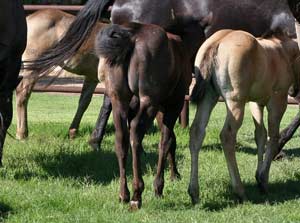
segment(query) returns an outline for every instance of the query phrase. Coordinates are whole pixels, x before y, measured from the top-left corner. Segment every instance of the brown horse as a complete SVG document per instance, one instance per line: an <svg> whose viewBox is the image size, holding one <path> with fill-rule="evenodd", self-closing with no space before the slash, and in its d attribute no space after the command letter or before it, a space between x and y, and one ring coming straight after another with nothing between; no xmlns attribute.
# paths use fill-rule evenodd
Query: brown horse
<svg viewBox="0 0 300 223"><path fill-rule="evenodd" d="M203 94L197 93L204 96L197 101L197 112L190 131L190 148L192 164L189 189L189 193L194 203L198 202L199 198L198 171L198 155L204 139L206 126L210 115L220 96L224 98L227 109L227 116L220 137L234 191L240 199L245 199L245 193L241 181L236 160L235 153L236 136L243 120L245 103L251 101L251 109L255 126L255 139L258 150L258 163L256 173L256 179L259 186L262 191L267 191L267 187L271 162L278 146L279 132L280 121L287 106L287 96L290 85L295 84L294 89L299 83L299 59L295 59L299 56L299 52L297 41L289 38L281 34L272 35L267 38L256 38L250 34L243 31L221 30L212 35L200 48L197 55L195 65L197 71L200 72L205 85ZM263 121L263 110L265 106L268 111L268 132L266 131ZM269 138L266 151L265 158L263 159L264 150L267 140L267 135ZM201 89L194 89L194 91L201 91Z"/></svg>
<svg viewBox="0 0 300 223"><path fill-rule="evenodd" d="M159 156L157 172L154 182L155 194L160 197L163 193L164 181L164 170L165 160L168 153L173 154L174 160L170 160L176 169L175 160L176 138L173 129L177 118L182 108L185 95L191 81L191 68L189 65L190 58L194 53L191 46L192 41L172 34L166 33L161 27L154 25L144 25L136 23L130 23L126 25L112 25L102 30L96 41L96 47L100 60L98 75L105 78L106 90L112 102L114 123L116 132L116 138L115 145L120 171L120 200L128 203L130 195L127 185L126 174L126 163L128 150L130 143L132 149L133 165L133 195L131 201L131 208L140 208L142 201L142 194L144 187L141 170L141 162L140 157L142 150L142 141L147 129L158 112L162 114L159 124L161 128L161 139L159 145ZM194 30L193 26L199 24L191 22L190 25L185 24L185 28L180 30L187 32ZM199 30L194 37L204 39L204 34L203 30ZM129 123L129 131L127 125L127 119Z"/></svg>
<svg viewBox="0 0 300 223"><path fill-rule="evenodd" d="M51 9L37 11L27 17L28 31L28 40L27 47L22 58L25 61L37 59L41 54L57 43L73 21L75 16L59 10ZM98 83L97 73L98 59L94 54L93 50L95 35L91 35L86 41L85 45L72 57L70 63L67 63L63 68L68 71L85 77L82 91L77 110L69 129L69 134L70 138L73 138L78 130L81 119L91 100L94 91ZM26 138L28 134L27 107L29 98L34 85L41 76L36 73L30 74L30 72L23 70L21 75L24 77L16 91L17 115L17 138L22 139ZM105 24L98 22L93 34L95 34L106 25Z"/></svg>
<svg viewBox="0 0 300 223"><path fill-rule="evenodd" d="M18 84L20 80L18 77L21 66L21 57L24 50L26 46L26 31L27 33L25 15L21 0L1 0L0 3L0 165L2 165L2 158L3 146L5 139L7 131L11 123L13 110L12 109L12 95L13 91Z"/></svg>

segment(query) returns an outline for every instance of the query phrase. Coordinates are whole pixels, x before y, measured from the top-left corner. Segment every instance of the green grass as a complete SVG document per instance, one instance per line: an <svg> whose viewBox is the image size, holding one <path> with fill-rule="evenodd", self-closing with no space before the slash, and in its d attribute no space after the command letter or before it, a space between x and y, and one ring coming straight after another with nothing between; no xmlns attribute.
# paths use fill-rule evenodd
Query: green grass
<svg viewBox="0 0 300 223"><path fill-rule="evenodd" d="M257 189L254 177L256 165L256 152L253 136L253 125L248 109L241 129L238 136L237 156L242 180L245 186L249 201L243 204L237 203L231 188L224 156L220 146L219 133L225 117L225 107L223 103L219 103L213 112L200 158L200 180L201 200L199 205L192 206L187 191L189 179L190 159L188 144L188 131L176 126L176 132L178 145L177 154L179 169L182 176L181 181L171 182L167 170L164 194L162 199L155 199L152 184L156 168L157 150L159 134L153 130L144 140L144 146L147 154L143 156L143 165L145 186L142 209L133 213L128 211L128 205L118 203L118 167L114 151L114 134L112 121L110 121L107 134L105 138L100 152L92 152L86 143L93 128L101 102L102 97L95 97L82 121L79 137L72 141L68 140L67 131L77 105L78 96L69 96L42 94L33 94L29 106L29 116L30 134L28 140L20 142L8 137L6 142L4 154L4 167L0 171L0 221L11 222L107 222L255 222L300 222L300 161L299 132L286 146L287 159L272 163L270 178L270 191L268 195L261 195ZM290 106L283 120L282 127L286 126L297 112L297 107ZM131 188L132 171L130 161L128 165L129 188ZM14 120L9 132L14 134L16 128ZM192 106L190 120L192 121L195 110Z"/></svg>

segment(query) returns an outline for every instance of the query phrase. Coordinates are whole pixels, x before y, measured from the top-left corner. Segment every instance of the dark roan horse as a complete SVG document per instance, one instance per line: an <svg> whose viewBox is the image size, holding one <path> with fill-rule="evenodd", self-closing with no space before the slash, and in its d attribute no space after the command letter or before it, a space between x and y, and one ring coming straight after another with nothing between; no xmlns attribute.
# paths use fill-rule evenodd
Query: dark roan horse
<svg viewBox="0 0 300 223"><path fill-rule="evenodd" d="M285 145L293 136L296 131L300 125L300 114L298 111L298 113L289 125L284 129L280 132L280 137L279 142L278 151L274 159L279 159L283 157L285 155L281 151ZM300 0L288 0L288 4L292 13L296 19L295 23L297 36L299 48L300 48ZM299 94L297 97L299 101Z"/></svg>
<svg viewBox="0 0 300 223"><path fill-rule="evenodd" d="M167 0L163 1L159 0L146 0L142 1L136 0L90 0L79 14L59 43L40 57L36 62L26 65L35 72L46 73L55 66L61 64L77 51L91 32L92 28L108 7L112 4L111 18L112 22L118 24L135 21L135 22L150 23L168 27L176 17L187 18L191 18L195 21L200 21L212 11L213 19L211 25L206 31L207 35L210 35L217 30L225 28L246 30L256 36L260 36L273 26L274 16L283 12L290 14L286 2L281 0L254 0L250 1L242 0L214 0L210 1L206 0ZM185 34L184 38L190 38L193 42L193 32ZM195 31L201 29L201 27L194 27ZM201 43L195 42L199 47Z"/></svg>
<svg viewBox="0 0 300 223"><path fill-rule="evenodd" d="M0 117L1 120L0 125L0 165L2 165L2 157L3 147L6 136L7 130L11 124L12 116L12 97L13 91L19 83L20 79L18 78L21 65L21 58L22 54L25 49L26 45L26 34L27 30L24 10L22 5L21 0L1 0L0 3Z"/></svg>

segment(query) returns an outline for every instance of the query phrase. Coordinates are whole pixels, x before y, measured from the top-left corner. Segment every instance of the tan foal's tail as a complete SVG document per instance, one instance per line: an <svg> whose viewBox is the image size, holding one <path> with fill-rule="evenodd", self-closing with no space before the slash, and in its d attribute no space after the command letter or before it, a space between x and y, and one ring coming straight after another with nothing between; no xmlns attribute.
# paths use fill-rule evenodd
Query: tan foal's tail
<svg viewBox="0 0 300 223"><path fill-rule="evenodd" d="M201 47L196 57L194 71L196 81L195 85L192 90L190 98L191 102L196 103L202 98L205 92L206 85L210 83L212 75L217 65L217 61L216 59L218 51L218 48L219 44L214 44L210 46L202 53L201 52Z"/></svg>

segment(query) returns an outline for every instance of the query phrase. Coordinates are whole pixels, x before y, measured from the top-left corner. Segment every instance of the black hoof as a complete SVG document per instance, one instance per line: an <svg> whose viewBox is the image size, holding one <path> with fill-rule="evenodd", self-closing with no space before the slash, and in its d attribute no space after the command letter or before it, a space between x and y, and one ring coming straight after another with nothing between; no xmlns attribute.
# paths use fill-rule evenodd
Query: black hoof
<svg viewBox="0 0 300 223"><path fill-rule="evenodd" d="M267 194L268 192L267 185L264 181L262 176L259 176L259 175L257 172L255 177L257 182L257 184L259 189L262 194Z"/></svg>
<svg viewBox="0 0 300 223"><path fill-rule="evenodd" d="M199 192L193 192L190 188L189 186L188 191L188 193L191 199L192 204L195 205L199 203L200 201L199 196Z"/></svg>
<svg viewBox="0 0 300 223"><path fill-rule="evenodd" d="M97 139L95 139L91 138L88 142L88 143L94 152L95 151L99 151L100 150L100 146L98 142L97 143Z"/></svg>
<svg viewBox="0 0 300 223"><path fill-rule="evenodd" d="M175 172L175 174L171 174L170 179L172 180L170 181L181 180L181 176L179 172Z"/></svg>
<svg viewBox="0 0 300 223"><path fill-rule="evenodd" d="M281 160L287 157L286 153L282 151L280 152L275 156L273 160L277 160L275 161Z"/></svg>

